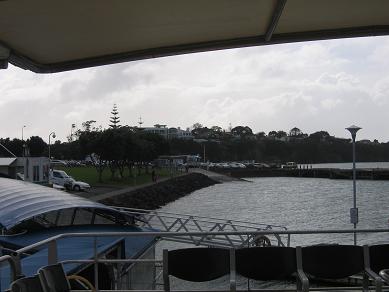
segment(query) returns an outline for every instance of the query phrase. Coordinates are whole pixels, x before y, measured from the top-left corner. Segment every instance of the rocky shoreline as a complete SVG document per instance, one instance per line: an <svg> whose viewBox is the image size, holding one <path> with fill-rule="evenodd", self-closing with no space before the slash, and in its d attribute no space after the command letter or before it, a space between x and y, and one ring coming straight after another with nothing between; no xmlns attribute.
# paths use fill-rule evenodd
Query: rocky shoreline
<svg viewBox="0 0 389 292"><path fill-rule="evenodd" d="M197 173L191 173L173 178L141 188L122 194L112 197L103 199L99 202L107 205L132 208L152 210L160 208L160 207L187 195L196 190L219 183L216 181L203 174Z"/></svg>

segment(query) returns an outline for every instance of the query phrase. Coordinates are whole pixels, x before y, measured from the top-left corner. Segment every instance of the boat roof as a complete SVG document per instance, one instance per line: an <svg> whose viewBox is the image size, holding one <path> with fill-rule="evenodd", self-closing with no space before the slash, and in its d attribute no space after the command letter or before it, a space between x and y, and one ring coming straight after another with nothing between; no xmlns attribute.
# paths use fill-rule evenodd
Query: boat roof
<svg viewBox="0 0 389 292"><path fill-rule="evenodd" d="M23 221L27 220L39 215L54 211L76 208L83 209L83 208L97 210L115 217L119 220L126 220L126 215L113 208L107 206L84 198L51 188L35 184L22 181L4 178L0 178L0 227L9 229L17 225Z"/></svg>
<svg viewBox="0 0 389 292"><path fill-rule="evenodd" d="M385 35L389 34L389 0L339 0L335 1L319 0L248 0L244 1L218 0L202 0L192 1L170 0L161 1L143 0L128 1L124 0L99 1L91 0L75 1L27 0L13 1L0 1L0 59L3 58L3 68L9 62L22 68L42 73L56 72L136 60L187 53L251 46L315 40L366 36Z"/></svg>
<svg viewBox="0 0 389 292"><path fill-rule="evenodd" d="M56 235L68 233L105 232L133 232L150 231L150 230L132 226L108 225L86 225L82 226L71 226L51 228L34 232L30 232L15 236L0 236L0 244L5 246L14 245L16 249L27 246ZM98 254L103 254L119 244L123 244L123 252L126 258L137 258L148 248L155 243L155 236L141 236L131 237L112 236L108 237L96 237L96 247ZM90 259L94 257L94 237L71 237L57 240L58 260L62 261L78 259ZM48 259L48 248L45 246L31 255L24 257L21 261L22 269L25 276L32 276L37 273L38 269L47 265ZM1 279L0 284L0 292L8 288L10 282L9 275L9 266L2 266L0 270ZM75 273L84 266L78 263L64 264L65 273Z"/></svg>

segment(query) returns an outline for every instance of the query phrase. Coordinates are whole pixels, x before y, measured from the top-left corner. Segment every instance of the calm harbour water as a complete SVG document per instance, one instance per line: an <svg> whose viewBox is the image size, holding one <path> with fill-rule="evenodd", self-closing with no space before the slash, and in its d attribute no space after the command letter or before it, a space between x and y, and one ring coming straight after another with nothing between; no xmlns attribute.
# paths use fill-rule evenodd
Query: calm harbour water
<svg viewBox="0 0 389 292"><path fill-rule="evenodd" d="M278 178L250 178L245 181L225 183L216 185L196 191L191 194L165 206L161 210L166 211L216 217L285 226L290 230L333 229L350 229L354 226L350 224L349 211L353 203L352 180L337 180L310 178ZM357 206L359 210L359 221L358 228L389 228L389 181L377 181L359 180L357 184ZM326 242L352 243L352 235L343 235L292 236L292 245ZM386 234L375 235L359 235L360 243L369 242L386 241Z"/></svg>
<svg viewBox="0 0 389 292"><path fill-rule="evenodd" d="M353 203L352 180L337 180L310 178L278 178L248 178L248 182L242 181L219 184L196 191L191 194L165 206L161 210L165 211L223 218L286 226L290 230L335 229L352 229L354 225L350 224L349 210ZM389 228L389 181L377 181L359 180L357 184L357 205L359 209L359 221L358 228ZM318 235L294 235L291 239L291 246L327 243L353 244L353 234L320 234ZM228 289L228 276L206 283L190 283L174 278L171 283L174 288L201 288L208 289L216 287ZM262 282L249 281L245 278L237 277L237 288L244 288L248 285L258 288L293 288L293 284L272 281ZM384 242L389 240L389 233L358 235L358 244ZM186 247L182 244L162 241L157 250L159 257L163 248L173 249Z"/></svg>

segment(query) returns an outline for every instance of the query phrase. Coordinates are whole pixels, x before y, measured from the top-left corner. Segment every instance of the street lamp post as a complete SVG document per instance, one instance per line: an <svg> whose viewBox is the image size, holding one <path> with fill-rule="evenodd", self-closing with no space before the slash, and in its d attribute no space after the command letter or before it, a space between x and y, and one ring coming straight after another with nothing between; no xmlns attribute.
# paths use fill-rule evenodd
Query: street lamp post
<svg viewBox="0 0 389 292"><path fill-rule="evenodd" d="M50 139L51 135L54 139L56 137L55 132L51 132L49 135L49 140L48 149L48 153L49 163L51 163L51 159L50 144L51 144L50 141L51 143Z"/></svg>
<svg viewBox="0 0 389 292"><path fill-rule="evenodd" d="M206 151L205 142L203 145L203 161L205 164L206 160Z"/></svg>
<svg viewBox="0 0 389 292"><path fill-rule="evenodd" d="M27 126L25 125L24 124L21 130L22 130L22 143L24 140L24 128Z"/></svg>
<svg viewBox="0 0 389 292"><path fill-rule="evenodd" d="M355 230L358 222L358 209L356 206L356 172L355 155L356 157L355 150L355 144L356 134L361 128L357 126L353 125L345 129L351 133L352 138L353 156L353 208L350 209L350 220L353 225L354 223L354 228ZM354 233L354 245L356 245L357 241L357 236L355 231Z"/></svg>
<svg viewBox="0 0 389 292"><path fill-rule="evenodd" d="M24 129L26 126L27 125L23 125L22 129L21 127L22 133L22 157L24 157L24 151L25 153L24 148Z"/></svg>

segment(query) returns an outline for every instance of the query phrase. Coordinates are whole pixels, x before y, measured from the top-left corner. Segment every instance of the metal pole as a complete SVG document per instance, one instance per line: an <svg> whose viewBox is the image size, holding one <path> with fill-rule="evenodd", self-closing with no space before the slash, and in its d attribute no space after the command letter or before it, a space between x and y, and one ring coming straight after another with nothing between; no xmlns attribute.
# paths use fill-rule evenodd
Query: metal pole
<svg viewBox="0 0 389 292"><path fill-rule="evenodd" d="M51 160L50 145L50 140L51 132L49 136L48 152L49 164Z"/></svg>
<svg viewBox="0 0 389 292"><path fill-rule="evenodd" d="M24 144L24 128L27 126L23 125L22 130L22 157L24 157L24 151L25 153Z"/></svg>
<svg viewBox="0 0 389 292"><path fill-rule="evenodd" d="M356 158L355 147L355 142L356 134L352 135L353 145L353 207L356 211L356 205L356 166L355 162ZM357 236L355 231L354 236L354 245L358 244L357 243ZM354 228L355 230L357 226L357 222L354 222Z"/></svg>
<svg viewBox="0 0 389 292"><path fill-rule="evenodd" d="M203 160L204 164L206 162L206 158L205 155L206 157L205 143L203 145Z"/></svg>
<svg viewBox="0 0 389 292"><path fill-rule="evenodd" d="M357 225L359 220L358 215L358 209L356 203L356 167L355 163L356 159L356 153L355 149L356 147L355 142L356 138L356 134L361 128L357 126L353 125L347 128L346 128L351 134L352 138L353 158L353 208L350 209L350 218L351 222L354 226L354 230L356 230ZM356 231L354 231L354 245L358 244L357 243L357 236Z"/></svg>

